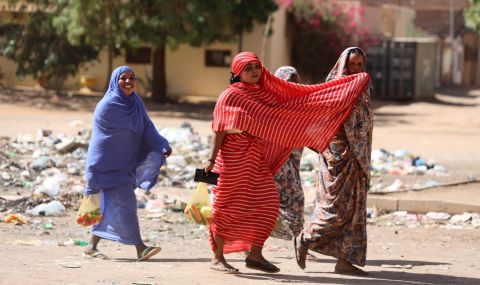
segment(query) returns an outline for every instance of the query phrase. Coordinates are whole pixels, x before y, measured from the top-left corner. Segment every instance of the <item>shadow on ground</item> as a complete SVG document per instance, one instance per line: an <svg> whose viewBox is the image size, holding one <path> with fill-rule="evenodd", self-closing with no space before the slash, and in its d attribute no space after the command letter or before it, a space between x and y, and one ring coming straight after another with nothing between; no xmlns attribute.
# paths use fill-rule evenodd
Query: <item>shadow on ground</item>
<svg viewBox="0 0 480 285"><path fill-rule="evenodd" d="M211 261L211 258L162 258L152 257L152 258L148 260L142 262L151 262L172 263L193 263L200 262L205 263L207 268ZM111 260L118 262L128 262L126 263L136 262L137 259L133 258L116 258ZM242 262L245 260L241 259L228 259L229 262Z"/></svg>
<svg viewBox="0 0 480 285"><path fill-rule="evenodd" d="M450 265L450 263L442 262L423 261L413 260L367 260L365 265L372 266L380 266L384 264L387 265L411 265L415 267L422 266L427 266L446 265ZM307 263L309 262L320 263L328 263L335 264L337 260L333 259L315 258L315 260L308 260Z"/></svg>
<svg viewBox="0 0 480 285"><path fill-rule="evenodd" d="M298 283L314 283L333 284L378 285L382 284L386 285L395 284L393 285L424 284L439 284L443 285L460 284L480 284L480 279L478 278L459 277L441 274L419 273L414 273L402 271L370 271L370 276L366 277L344 276L339 274L339 278L327 276L322 276L322 273L331 274L334 272L315 272L318 276L307 276L284 274L244 273L236 275L239 278L254 280L267 280L279 282ZM309 272L309 275L313 274Z"/></svg>

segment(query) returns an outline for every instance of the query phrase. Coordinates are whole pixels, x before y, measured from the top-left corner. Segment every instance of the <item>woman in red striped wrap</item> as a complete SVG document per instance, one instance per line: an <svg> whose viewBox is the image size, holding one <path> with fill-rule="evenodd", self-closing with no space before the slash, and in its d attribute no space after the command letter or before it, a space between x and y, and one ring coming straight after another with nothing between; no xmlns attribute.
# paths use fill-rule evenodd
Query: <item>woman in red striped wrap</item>
<svg viewBox="0 0 480 285"><path fill-rule="evenodd" d="M278 267L267 261L262 254L262 247L273 229L278 213L278 195L273 176L288 157L292 148L307 146L323 151L342 123L348 116L357 98L368 84L370 78L365 72L316 85L305 85L288 82L274 76L262 64L256 55L250 52L241 52L232 61L232 73L231 84L220 96L215 107L212 127L213 133L209 158L204 167L206 172L212 171L220 173L217 185L213 187L213 216L210 228L210 243L214 253L211 266L212 270L228 273L235 273L239 271L226 262L223 253L250 251L245 260L248 268L274 273L279 271Z"/></svg>

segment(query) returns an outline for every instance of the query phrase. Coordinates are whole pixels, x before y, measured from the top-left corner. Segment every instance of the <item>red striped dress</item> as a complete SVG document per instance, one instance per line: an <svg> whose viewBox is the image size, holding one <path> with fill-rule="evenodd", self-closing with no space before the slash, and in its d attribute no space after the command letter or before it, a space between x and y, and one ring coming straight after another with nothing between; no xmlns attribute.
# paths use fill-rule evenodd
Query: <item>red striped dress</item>
<svg viewBox="0 0 480 285"><path fill-rule="evenodd" d="M215 107L212 127L214 132L228 131L234 129L244 131L240 133L227 133L217 155L214 170L220 174L217 185L213 187L214 198L213 205L213 218L210 227L210 242L214 252L216 248L213 238L214 234L225 240L224 253L249 250L253 245L261 248L273 229L278 213L278 195L274 179L274 175L288 157L292 148L308 146L323 151L348 115L357 99L369 81L369 77L365 72L318 85L303 85L289 82L279 79L262 66L262 74L259 83L255 85L240 82L230 85L220 96ZM255 61L261 64L256 56L250 53L240 53L233 61L233 71L238 75L238 66Z"/></svg>

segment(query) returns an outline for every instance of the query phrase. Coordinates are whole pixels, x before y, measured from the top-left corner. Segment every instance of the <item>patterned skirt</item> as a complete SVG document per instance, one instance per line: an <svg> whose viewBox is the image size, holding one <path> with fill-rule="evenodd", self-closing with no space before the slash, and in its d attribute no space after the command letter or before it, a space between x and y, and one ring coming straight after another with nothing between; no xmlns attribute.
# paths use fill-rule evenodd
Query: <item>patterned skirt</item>
<svg viewBox="0 0 480 285"><path fill-rule="evenodd" d="M275 180L279 197L279 216L271 235L273 237L289 240L298 235L303 230L304 222L304 195L301 183L301 178L299 173L300 161L303 151L302 147L293 150L287 160L276 174L275 176Z"/></svg>
<svg viewBox="0 0 480 285"><path fill-rule="evenodd" d="M364 266L366 257L367 243L366 220L366 198L369 182L360 164L353 154L342 129L320 158L320 172L316 197L316 205L311 221L303 234L303 238L310 249L323 254L346 260L353 264Z"/></svg>

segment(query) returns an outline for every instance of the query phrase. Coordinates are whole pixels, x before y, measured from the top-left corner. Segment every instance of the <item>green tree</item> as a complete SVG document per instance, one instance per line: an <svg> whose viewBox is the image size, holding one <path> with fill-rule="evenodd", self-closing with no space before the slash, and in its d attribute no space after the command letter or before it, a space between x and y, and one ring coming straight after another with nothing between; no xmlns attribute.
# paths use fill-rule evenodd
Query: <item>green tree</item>
<svg viewBox="0 0 480 285"><path fill-rule="evenodd" d="M129 37L133 43L145 42L150 44L154 47L153 56L153 73L152 99L157 102L163 102L167 100L166 89L165 55L166 48L174 49L180 44L189 44L197 47L203 44L210 44L216 41L226 42L236 40L241 43L241 35L245 32L251 31L255 22L264 23L272 12L276 10L277 6L273 0L264 1L230 0L166 0L146 1L136 0L129 3L138 9L131 10L136 14L132 32Z"/></svg>
<svg viewBox="0 0 480 285"><path fill-rule="evenodd" d="M480 33L480 0L471 0L471 6L463 11L464 19L465 19L465 23L468 28L470 28L478 33Z"/></svg>
<svg viewBox="0 0 480 285"><path fill-rule="evenodd" d="M59 33L66 34L70 43L77 46L88 45L100 50L107 49L107 74L110 74L113 69L113 59L128 42L127 36L132 24L134 15L130 11L133 7L119 0L106 0L102 1L86 0L57 0L55 1L64 7L53 19L54 25ZM108 86L109 77L107 76L106 86Z"/></svg>
<svg viewBox="0 0 480 285"><path fill-rule="evenodd" d="M19 13L13 18L9 20L3 20L0 22L1 28L4 32L4 38L0 45L0 54L16 62L17 66L16 74L21 77L31 75L43 85L49 88L60 89L67 76L76 74L79 66L83 63L97 58L99 50L85 45L72 45L67 39L66 34L58 33L53 25L53 19L55 14L64 7L60 5L54 5L49 1L29 1L35 3L38 9L32 13ZM9 1L14 4L19 1Z"/></svg>
<svg viewBox="0 0 480 285"><path fill-rule="evenodd" d="M152 81L152 99L157 102L167 102L166 85L165 58L166 48L175 49L180 44L189 44L193 46L199 46L203 44L210 44L216 41L226 42L234 40L245 31L250 31L256 21L265 23L269 14L278 8L273 0L264 1L230 0L133 0L129 1L111 0L96 1L90 0L64 0L67 4L65 9L58 17L55 23L60 30L64 29L68 34L71 41L76 44L82 43L95 45L96 47L123 48L135 48L142 44L147 44L153 46Z"/></svg>

